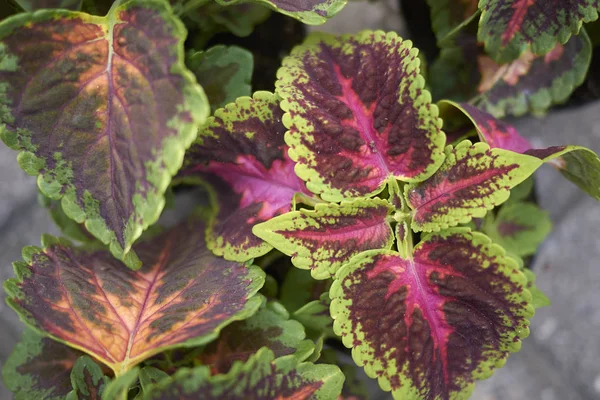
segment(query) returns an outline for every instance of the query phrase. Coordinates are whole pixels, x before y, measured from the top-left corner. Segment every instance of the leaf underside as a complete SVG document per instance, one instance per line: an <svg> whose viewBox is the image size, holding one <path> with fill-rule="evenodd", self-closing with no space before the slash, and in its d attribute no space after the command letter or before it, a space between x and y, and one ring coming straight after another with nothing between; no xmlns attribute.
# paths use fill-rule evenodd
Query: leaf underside
<svg viewBox="0 0 600 400"><path fill-rule="evenodd" d="M341 372L337 366L323 364L299 363L297 358L293 356L288 356L275 359L273 352L267 348L261 348L246 364L236 363L228 374L210 376L209 368L205 366L200 366L193 369L182 369L172 376L173 380L160 382L149 389L145 400L159 399L188 398L245 400L262 398L267 399L335 399L340 394L344 378Z"/></svg>
<svg viewBox="0 0 600 400"><path fill-rule="evenodd" d="M191 217L170 230L134 246L144 265L139 271L131 271L105 251L87 251L74 248L67 243L48 236L43 239L44 248L26 247L23 254L25 261L15 263L16 279L9 280L5 285L8 295L8 302L26 323L71 346L90 354L107 365L119 376L141 361L168 348L196 346L208 342L217 336L221 328L232 322L253 315L262 300L254 295L264 283L264 273L259 269L217 258L205 247L203 222L197 217Z"/></svg>
<svg viewBox="0 0 600 400"><path fill-rule="evenodd" d="M62 206L69 217L84 223L91 233L110 247L113 254L133 267L139 267L134 256L126 254L144 229L156 221L164 205L164 192L183 159L183 153L196 136L197 124L202 123L209 111L205 95L183 63L184 28L164 0L134 0L115 4L105 18L61 10L44 10L31 14L19 14L0 23L0 101L3 106L0 115L0 136L8 146L21 152L17 160L28 174L38 175L38 184L45 195L55 199L62 198Z"/></svg>
<svg viewBox="0 0 600 400"><path fill-rule="evenodd" d="M424 80L420 74L418 52L394 33L364 31L356 35L333 36L324 34L312 34L283 61L276 84L276 92L282 99L281 106L287 113L282 120L289 130L284 138L290 147L289 156L297 162L296 173L307 182L307 187L328 201L339 201L346 198L371 196L380 192L390 177L412 182L423 180L432 174L442 161L443 135L437 107L431 103L431 96L424 88Z"/></svg>
<svg viewBox="0 0 600 400"><path fill-rule="evenodd" d="M512 260L504 256L504 251L481 233L471 232L465 228L455 228L425 236L408 259L391 250L376 250L363 253L339 270L331 290L331 312L334 319L334 331L341 336L344 344L353 348L353 357L358 366L363 366L368 376L378 379L382 390L392 391L395 399L442 399L467 398L472 389L475 380L488 378L495 368L503 365L508 354L520 349L520 339L529 335L528 320L534 313L529 292L526 288L527 280Z"/></svg>

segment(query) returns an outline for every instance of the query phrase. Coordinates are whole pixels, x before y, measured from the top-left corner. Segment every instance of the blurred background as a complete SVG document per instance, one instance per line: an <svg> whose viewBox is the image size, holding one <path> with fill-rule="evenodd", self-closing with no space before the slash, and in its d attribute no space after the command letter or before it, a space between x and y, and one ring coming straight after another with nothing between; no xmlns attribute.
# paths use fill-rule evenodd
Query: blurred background
<svg viewBox="0 0 600 400"><path fill-rule="evenodd" d="M504 368L498 370L491 379L478 383L472 398L476 400L587 400L600 399L600 204L566 180L550 166L543 166L536 175L536 189L540 205L550 213L554 226L553 232L542 246L533 264L538 286L552 301L552 306L539 310L532 321L531 336L524 341L521 352L511 356ZM0 143L0 281L13 276L12 262L20 259L21 248L27 245L39 245L42 233L59 234L46 211L38 204L35 178L26 175L18 166L15 152ZM569 144L583 145L600 154L600 101L586 101L585 105L578 101L551 110L544 118L525 117L512 121L522 135L529 139L535 147ZM379 0L367 2L350 1L347 7L328 23L315 29L335 33L352 33L366 28L398 31L402 37L410 37L398 0ZM0 367L4 363L21 336L22 326L14 312L1 300L0 305ZM375 399L391 399L390 395L379 391L373 381ZM0 383L0 400L13 398L1 382ZM414 22L423 16L410 14L408 18ZM424 0L409 0L413 2L426 4Z"/></svg>

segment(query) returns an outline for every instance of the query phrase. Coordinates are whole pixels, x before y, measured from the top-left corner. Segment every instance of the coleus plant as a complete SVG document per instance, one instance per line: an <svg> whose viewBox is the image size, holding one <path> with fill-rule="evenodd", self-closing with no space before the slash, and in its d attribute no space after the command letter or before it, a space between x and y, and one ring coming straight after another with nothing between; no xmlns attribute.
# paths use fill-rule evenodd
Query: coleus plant
<svg viewBox="0 0 600 400"><path fill-rule="evenodd" d="M137 0L110 2L17 0L23 11L0 22L0 133L5 144L19 152L18 161L25 171L37 177L42 199L65 237L42 236L42 247L25 246L22 260L14 263L15 277L5 283L8 303L29 327L2 370L5 383L18 399L156 399L221 398L310 399L367 398L369 393L342 349L350 347L353 361L397 399L455 399L468 397L476 380L488 378L526 338L535 309L549 304L527 264L550 229L550 220L532 199L532 173L547 162L596 199L600 199L600 160L591 150L573 145L536 149L488 106L449 99L433 104L417 49L394 33L368 31L342 36L312 34L283 59L273 91L251 91L252 53L235 46L204 47L218 31L229 30L244 36L273 9L308 24L320 24L343 8L344 0L171 1ZM529 45L533 52L553 51L548 38L534 42L531 31L514 32L507 43L486 37L499 29L503 7L481 0L484 21L495 21L482 40L499 58L510 57ZM169 199L196 186L203 195L178 223L155 224ZM594 18L593 12L580 6L582 21ZM574 27L555 33L563 43ZM184 45L186 27L195 34ZM566 51L552 57L577 58Z"/></svg>

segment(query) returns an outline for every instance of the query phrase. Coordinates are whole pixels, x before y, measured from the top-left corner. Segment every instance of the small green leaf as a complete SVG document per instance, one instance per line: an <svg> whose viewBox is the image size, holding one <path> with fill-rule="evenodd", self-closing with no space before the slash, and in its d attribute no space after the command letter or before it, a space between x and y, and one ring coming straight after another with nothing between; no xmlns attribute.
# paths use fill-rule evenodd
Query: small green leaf
<svg viewBox="0 0 600 400"><path fill-rule="evenodd" d="M240 47L219 45L204 51L195 52L187 57L186 62L187 67L195 74L198 82L203 88L207 96L213 112L229 103L234 102L238 97L251 95L251 81L253 70L253 58L252 53Z"/></svg>
<svg viewBox="0 0 600 400"><path fill-rule="evenodd" d="M534 189L534 182L535 184L534 176L532 175L521 183L511 189L510 196L508 202L516 202L528 200L532 194Z"/></svg>
<svg viewBox="0 0 600 400"><path fill-rule="evenodd" d="M291 267L287 272L283 281L280 294L280 301L286 308L292 314L303 306L312 301L319 300L321 295L328 291L332 280L316 280L311 276L310 271ZM286 260L289 262L289 258Z"/></svg>
<svg viewBox="0 0 600 400"><path fill-rule="evenodd" d="M290 16L310 25L319 25L324 23L340 11L346 4L348 0L257 0L215 0L220 4L227 6L236 4L242 2L254 2L259 4L263 4L283 14Z"/></svg>
<svg viewBox="0 0 600 400"><path fill-rule="evenodd" d="M67 395L66 400L76 400L99 399L110 381L109 377L105 376L101 368L88 356L83 356L78 359L73 368L70 375L73 388L73 390Z"/></svg>
<svg viewBox="0 0 600 400"><path fill-rule="evenodd" d="M224 399L231 400L264 399L320 399L327 400L336 399L341 392L344 376L337 366L321 364L299 363L298 359L292 355L276 359L272 351L267 348L262 348L245 363L235 363L228 374L211 375L209 368L205 366L200 366L193 369L181 369L173 376L173 380L169 382L161 382L151 387L144 399L148 400L157 399L180 399L184 398L210 400Z"/></svg>
<svg viewBox="0 0 600 400"><path fill-rule="evenodd" d="M150 366L144 366L139 372L139 379L142 391L147 392L150 388L150 386L158 383L166 379L170 379L170 376L165 372L157 368Z"/></svg>
<svg viewBox="0 0 600 400"><path fill-rule="evenodd" d="M301 323L307 330L308 337L316 338L324 335L326 338L335 337L333 330L333 321L330 315L329 309L331 303L328 292L322 293L319 299L310 302L301 307L293 313L293 318Z"/></svg>
<svg viewBox="0 0 600 400"><path fill-rule="evenodd" d="M102 396L102 400L128 400L130 391L136 383L140 372L139 367L135 367L122 375L113 380L106 386Z"/></svg>
<svg viewBox="0 0 600 400"><path fill-rule="evenodd" d="M6 386L14 395L16 400L31 400L35 399L56 400L64 400L68 393L73 389L70 378L71 370L78 359L83 353L42 335L26 327L21 341L15 347L12 353L5 363L2 369L2 377Z"/></svg>
<svg viewBox="0 0 600 400"><path fill-rule="evenodd" d="M284 214L254 226L253 233L283 253L292 257L292 263L298 268L310 270L314 279L326 279L334 275L337 270L354 255L368 249L391 248L393 241L393 232L388 220L393 208L387 201L376 198L345 201L340 204L317 204L313 210L302 209Z"/></svg>
<svg viewBox="0 0 600 400"><path fill-rule="evenodd" d="M527 288L532 295L532 304L536 309L549 306L551 305L551 301L549 299L535 284L536 277L534 273L529 269L522 269L522 271L528 279Z"/></svg>
<svg viewBox="0 0 600 400"><path fill-rule="evenodd" d="M459 26L478 12L478 0L427 0L430 10L432 23L432 27L436 35L438 44L444 41L449 33Z"/></svg>
<svg viewBox="0 0 600 400"><path fill-rule="evenodd" d="M368 388L364 380L358 378L358 367L353 363L343 362L340 358L337 351L332 349L324 349L322 352L321 362L329 364L338 365L344 374L345 378L341 396L338 400L367 400L375 397L372 389Z"/></svg>
<svg viewBox="0 0 600 400"><path fill-rule="evenodd" d="M552 228L552 224L547 212L543 211L533 203L519 202L511 202L502 206L494 219L487 220L483 230L494 242L500 244L508 252L521 257L534 254L539 246L550 232Z"/></svg>
<svg viewBox="0 0 600 400"><path fill-rule="evenodd" d="M481 218L494 207L503 203L509 198L510 190L530 176L542 163L538 158L496 148L492 149L485 143L476 143L472 145L470 141L463 141L453 149L450 145L446 149L446 159L440 168L432 177L421 183L408 185L404 188L408 204L413 211L412 229L416 231L436 231L468 222L473 218Z"/></svg>

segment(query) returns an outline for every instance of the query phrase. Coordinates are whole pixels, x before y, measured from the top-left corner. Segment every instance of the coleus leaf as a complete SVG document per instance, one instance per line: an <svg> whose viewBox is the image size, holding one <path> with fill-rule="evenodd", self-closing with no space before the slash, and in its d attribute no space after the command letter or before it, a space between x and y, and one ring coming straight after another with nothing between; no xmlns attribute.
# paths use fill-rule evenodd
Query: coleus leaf
<svg viewBox="0 0 600 400"><path fill-rule="evenodd" d="M528 279L527 288L530 292L532 296L532 300L531 305L536 309L552 305L551 302L548 298L535 284L536 277L534 273L529 269L525 268L521 270Z"/></svg>
<svg viewBox="0 0 600 400"><path fill-rule="evenodd" d="M84 243L91 243L100 244L93 235L88 232L83 223L78 223L67 216L62 208L60 200L53 200L45 196L40 192L38 196L38 201L47 208L53 221L60 230L61 234L72 240Z"/></svg>
<svg viewBox="0 0 600 400"><path fill-rule="evenodd" d="M311 275L310 271L291 267L285 275L281 288L279 300L291 314L311 301L318 300L323 293L327 292L331 284L331 280L315 280ZM286 262L290 262L290 258L286 258Z"/></svg>
<svg viewBox="0 0 600 400"><path fill-rule="evenodd" d="M15 400L43 399L48 400L64 400L72 388L70 377L71 371L77 360L83 353L42 335L30 329L26 328L21 342L16 345L13 352L4 365L2 371L3 380L7 388L12 391L15 396Z"/></svg>
<svg viewBox="0 0 600 400"><path fill-rule="evenodd" d="M139 372L139 379L141 388L143 392L148 391L152 385L156 384L165 379L170 379L170 376L165 372L157 368L150 366L146 366L141 368Z"/></svg>
<svg viewBox="0 0 600 400"><path fill-rule="evenodd" d="M311 34L302 46L297 47L285 58L276 83L276 93L282 98L281 107L287 112L282 120L289 129L285 137L290 157L297 162L296 173L307 182L307 187L328 201L338 202L345 198L373 196L383 190L389 177L395 177L403 181L414 182L423 180L434 172L443 160L442 150L445 140L436 106L431 103L431 95L424 88L424 80L420 74L418 52L410 42L404 41L394 33L364 31L356 35L346 35L339 37L323 34Z"/></svg>
<svg viewBox="0 0 600 400"><path fill-rule="evenodd" d="M393 211L392 205L384 200L376 198L373 199L360 199L349 202L345 201L340 204L317 204L313 210L302 209L284 214L254 226L253 233L283 253L292 257L292 263L298 268L311 270L311 274L314 279L327 279L334 275L337 270L353 256L365 250L384 248L391 248L394 236L388 217Z"/></svg>
<svg viewBox="0 0 600 400"><path fill-rule="evenodd" d="M499 148L513 151L519 153L523 153L528 150L533 148L530 142L519 134L516 128L505 122L495 118L494 116L467 103L458 103L445 100L440 102L439 106L441 111L441 115L444 115L443 111L444 107L452 107L463 113L473 125L481 141L487 143L492 148Z"/></svg>
<svg viewBox="0 0 600 400"><path fill-rule="evenodd" d="M576 87L584 81L591 60L592 48L588 37L584 30L577 36L572 38L564 45L557 44L553 50L542 56L535 56L529 51L524 52L519 59L503 64L498 64L487 55L482 46L469 33L469 28L459 32L453 40L453 45L443 48L438 59L431 65L430 82L435 99L448 98L455 101L474 101L478 107L499 118L509 114L519 116L529 112L540 114L553 104L565 102Z"/></svg>
<svg viewBox="0 0 600 400"><path fill-rule="evenodd" d="M313 25L319 25L324 23L340 11L346 4L348 0L257 0L215 0L220 4L227 6L243 2L254 2L259 4L263 4L283 14L290 16L299 20L306 24Z"/></svg>
<svg viewBox="0 0 600 400"><path fill-rule="evenodd" d="M102 395L102 400L128 400L130 397L130 392L139 392L136 383L140 372L139 367L135 367L117 378L112 380L105 388Z"/></svg>
<svg viewBox="0 0 600 400"><path fill-rule="evenodd" d="M200 366L193 369L182 369L172 376L173 381L164 381L152 387L144 400L159 399L188 398L244 400L253 398L276 399L335 399L340 393L344 379L343 375L337 366L323 364L299 363L297 358L292 355L275 359L273 352L267 348L262 348L245 363L235 363L229 373L211 376L209 368L205 366Z"/></svg>
<svg viewBox="0 0 600 400"><path fill-rule="evenodd" d="M111 379L105 376L101 368L88 356L81 356L76 362L71 372L71 382L74 389L67 395L66 400L100 399L101 395Z"/></svg>
<svg viewBox="0 0 600 400"><path fill-rule="evenodd" d="M269 348L277 358L288 355L293 354L301 361L305 360L313 351L315 345L309 340L305 340L305 331L303 326L297 321L289 319L289 314L281 304L274 302L268 303L249 319L233 323L224 329L217 340L207 345L198 357L200 363L209 367L213 375L227 373L235 361L245 362L262 347Z"/></svg>
<svg viewBox="0 0 600 400"><path fill-rule="evenodd" d="M453 228L442 232L426 235L407 259L391 250L375 250L361 253L339 270L331 290L331 312L334 319L334 331L341 336L344 344L353 348L353 357L358 366L363 366L369 377L378 378L381 389L391 391L396 399L467 399L475 380L488 378L495 368L502 365L509 353L520 350L521 339L529 335L528 320L534 313L530 294L526 288L527 280L512 259L506 257L502 248L493 244L485 235L462 228Z"/></svg>
<svg viewBox="0 0 600 400"><path fill-rule="evenodd" d="M41 9L67 9L77 11L81 9L82 4L83 0L15 0L16 3L23 8L24 11L29 12L35 11Z"/></svg>
<svg viewBox="0 0 600 400"><path fill-rule="evenodd" d="M438 43L442 42L448 34L472 16L478 11L478 0L426 0L430 8L432 27L436 35Z"/></svg>
<svg viewBox="0 0 600 400"><path fill-rule="evenodd" d="M294 173L294 164L288 156L283 138L285 129L281 122L282 111L278 107L279 99L269 92L256 92L253 97L243 97L217 111L202 128L196 142L187 153L183 169L180 173L184 180L200 178L209 184L209 192L215 213L208 226L207 237L208 246L216 254L231 260L243 261L263 255L273 248L252 234L252 229L254 225L291 210L296 193L310 194L303 183Z"/></svg>
<svg viewBox="0 0 600 400"><path fill-rule="evenodd" d="M530 176L543 163L535 157L496 148L491 150L486 143L481 142L473 144L468 141L463 141L453 149L450 145L446 149L446 159L438 171L426 181L416 184L406 185L405 190L408 205L412 211L412 230L417 231L435 231L468 222L473 218L481 218L494 207L503 203L509 198L510 190Z"/></svg>
<svg viewBox="0 0 600 400"><path fill-rule="evenodd" d="M229 103L233 102L239 97L251 95L251 81L253 70L253 58L252 53L238 46L227 46L219 45L210 48L204 52L200 51L192 54L186 59L186 65L196 76L198 82L203 88L207 96L213 112Z"/></svg>
<svg viewBox="0 0 600 400"><path fill-rule="evenodd" d="M600 200L600 160L597 154L587 148L579 146L570 145L568 146L555 146L544 149L534 149L528 150L525 154L537 157L544 162L551 162L561 173L564 176L595 199Z"/></svg>
<svg viewBox="0 0 600 400"><path fill-rule="evenodd" d="M350 361L350 363L342 361L339 356L339 352L333 349L329 348L322 351L322 355L319 361L324 363L338 365L342 371L345 377L345 379L341 395L337 400L367 400L373 397L373 390L368 388L365 383L365 381L358 378L358 369L356 365Z"/></svg>
<svg viewBox="0 0 600 400"><path fill-rule="evenodd" d="M68 216L79 222L84 222L91 233L110 247L112 254L134 267L139 267L139 261L129 252L132 244L148 226L156 221L164 205L163 194L182 162L184 150L191 144L197 132L197 124L203 122L208 113L206 97L183 63L183 42L186 31L164 0L135 0L115 3L105 18L61 10L46 10L31 14L19 14L0 23L0 77L3 111L0 115L0 136L8 146L21 152L18 159L25 172L38 176L38 184L45 195L55 199L62 198L62 206Z"/></svg>
<svg viewBox="0 0 600 400"><path fill-rule="evenodd" d="M134 271L124 268L123 264L104 251L87 251L75 248L63 241L47 236L43 237L44 248L26 247L23 252L24 261L15 263L16 278L5 283L9 303L26 323L67 344L94 356L120 375L141 361L168 348L197 346L213 340L222 328L231 322L253 315L262 301L254 295L264 283L264 273L257 267L242 265L215 257L205 246L203 223L199 217L193 217L160 234L135 246L143 264L142 270Z"/></svg>
<svg viewBox="0 0 600 400"><path fill-rule="evenodd" d="M552 225L551 221L547 213L532 203L522 202L512 202L504 205L499 210L495 218L486 222L483 231L495 242L501 245L507 252L515 254L520 257L534 254L539 246L551 231Z"/></svg>
<svg viewBox="0 0 600 400"><path fill-rule="evenodd" d="M333 330L333 321L330 315L330 302L329 293L325 292L316 300L310 302L301 307L293 313L293 318L298 321L307 329L307 333L309 337L314 338L322 336L326 338L331 337L335 337Z"/></svg>
<svg viewBox="0 0 600 400"><path fill-rule="evenodd" d="M589 22L597 19L600 6L600 0L537 1L533 0L481 0L478 5L482 12L479 25L478 40L485 43L486 52L500 62L506 62L514 60L530 49L533 54L540 55L548 53L558 44L565 44L573 34L578 34L584 22Z"/></svg>

